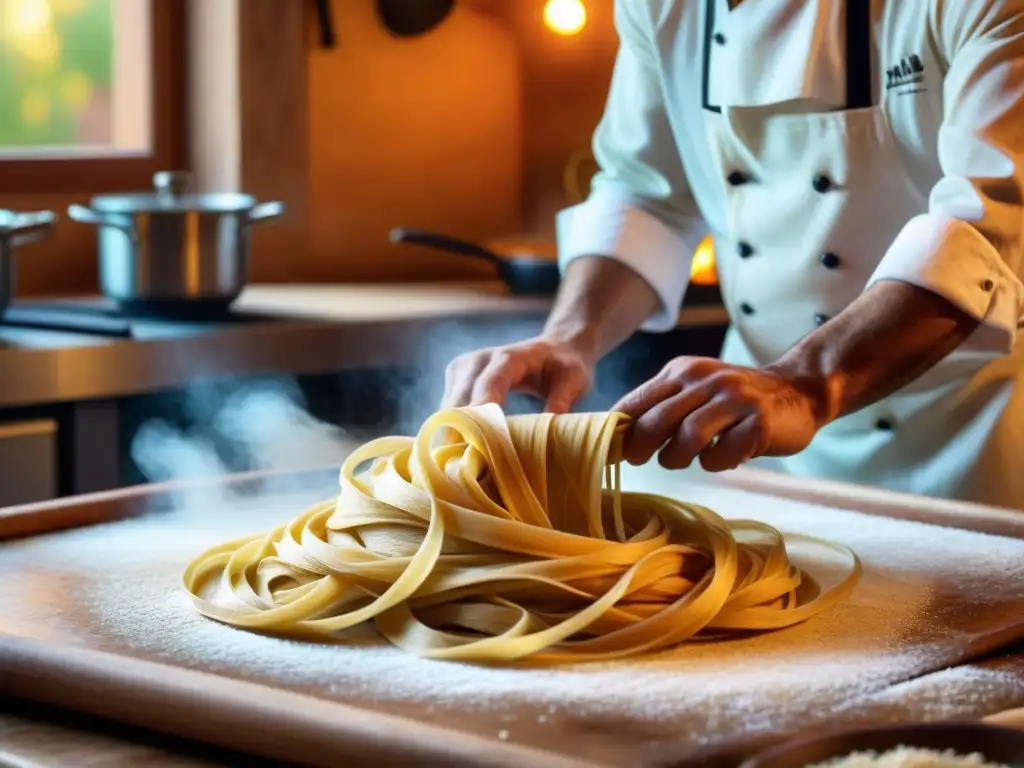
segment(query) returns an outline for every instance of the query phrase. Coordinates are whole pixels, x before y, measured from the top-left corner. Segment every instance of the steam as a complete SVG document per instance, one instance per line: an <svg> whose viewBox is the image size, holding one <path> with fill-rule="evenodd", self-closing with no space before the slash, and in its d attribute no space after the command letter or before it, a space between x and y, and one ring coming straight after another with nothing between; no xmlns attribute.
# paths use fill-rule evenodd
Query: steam
<svg viewBox="0 0 1024 768"><path fill-rule="evenodd" d="M446 365L460 353L520 341L538 333L544 319L518 317L432 322L420 331L412 358L404 368L340 374L328 397L345 398L318 408L317 413L331 412L338 403L351 407L328 417L347 425L348 430L314 417L301 387L293 377L198 383L188 389L177 413L142 424L131 443L131 457L148 482L160 482L202 477L215 478L246 470L265 470L276 473L257 490L323 494L329 490L322 481L312 488L309 474L296 474L303 470L338 467L354 448L371 438L389 434L413 435L438 407L444 393ZM592 394L577 406L577 410L604 410L637 383L638 359L602 362ZM220 503L238 500L237 486L215 482L185 493L183 501ZM534 412L542 405L532 397L513 395L506 404L507 414ZM364 429L352 433L357 421ZM370 423L378 413L379 423Z"/></svg>
<svg viewBox="0 0 1024 768"><path fill-rule="evenodd" d="M189 435L160 420L152 420L141 427L132 442L132 458L149 481L156 482L191 477L216 476L225 474L229 471L222 461L212 442L204 437Z"/></svg>
<svg viewBox="0 0 1024 768"><path fill-rule="evenodd" d="M215 429L237 445L244 446L250 457L254 469L271 470L300 470L340 463L351 449L342 429L318 420L305 410L305 404L297 399L295 394L264 386L231 395L213 421Z"/></svg>
<svg viewBox="0 0 1024 768"><path fill-rule="evenodd" d="M309 411L301 390L295 380L285 378L241 384L202 384L187 390L183 410L192 426L180 427L162 419L154 419L142 424L131 443L131 457L149 482L220 477L244 470L266 470L285 473L272 475L260 484L260 490L281 493L299 493L312 491L308 475L286 474L304 470L337 467L356 446L343 429L315 418ZM242 494L235 486L213 484L180 491L176 502L189 504L227 503L238 500ZM323 487L318 483L315 490L323 493Z"/></svg>

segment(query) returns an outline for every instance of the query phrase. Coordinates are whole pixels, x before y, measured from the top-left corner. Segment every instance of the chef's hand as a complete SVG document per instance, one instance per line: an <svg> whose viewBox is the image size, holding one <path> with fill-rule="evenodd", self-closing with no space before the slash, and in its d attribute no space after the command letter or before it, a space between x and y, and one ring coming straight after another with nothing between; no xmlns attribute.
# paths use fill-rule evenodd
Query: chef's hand
<svg viewBox="0 0 1024 768"><path fill-rule="evenodd" d="M594 363L574 344L543 337L537 337L522 342L475 351L457 357L447 368L443 408L490 403L504 404L509 393L515 391L529 393L543 400L547 412L564 413L589 390L593 376Z"/></svg>
<svg viewBox="0 0 1024 768"><path fill-rule="evenodd" d="M822 409L816 399L793 380L779 373L730 365L712 358L680 357L668 363L658 375L624 397L613 409L631 415L634 420L624 440L624 458L632 464L645 464L660 448L659 463L670 470L688 467L697 457L705 470L716 471L731 469L753 458L764 455L792 455L807 447L822 423L818 416Z"/></svg>

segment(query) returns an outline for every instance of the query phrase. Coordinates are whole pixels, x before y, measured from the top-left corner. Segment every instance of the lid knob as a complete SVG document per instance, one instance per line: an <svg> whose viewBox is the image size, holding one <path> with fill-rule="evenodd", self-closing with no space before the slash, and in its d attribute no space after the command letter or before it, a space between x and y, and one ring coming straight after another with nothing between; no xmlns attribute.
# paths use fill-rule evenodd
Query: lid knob
<svg viewBox="0 0 1024 768"><path fill-rule="evenodd" d="M191 178L189 173L181 171L161 171L154 174L153 181L154 188L160 198L173 198L178 197L184 194L190 184Z"/></svg>

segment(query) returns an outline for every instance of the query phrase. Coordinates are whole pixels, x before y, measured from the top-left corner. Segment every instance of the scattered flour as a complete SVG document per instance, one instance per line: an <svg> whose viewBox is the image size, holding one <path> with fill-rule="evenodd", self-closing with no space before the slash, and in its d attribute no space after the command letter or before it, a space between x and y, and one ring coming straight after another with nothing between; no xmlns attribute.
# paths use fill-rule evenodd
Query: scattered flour
<svg viewBox="0 0 1024 768"><path fill-rule="evenodd" d="M899 747L884 753L868 752L855 752L845 757L812 766L809 768L1006 768L1006 766L986 762L984 757L979 754L959 755L952 751L943 752L904 747Z"/></svg>
<svg viewBox="0 0 1024 768"><path fill-rule="evenodd" d="M871 696L871 706L878 720L894 723L910 720L935 721L970 718L982 713L986 714L998 712L1020 706L1024 699L1024 670L1003 669L971 665L963 665L942 670L892 686Z"/></svg>
<svg viewBox="0 0 1024 768"><path fill-rule="evenodd" d="M869 714L895 718L982 714L1024 702L1021 680L1011 674L964 667L945 670L963 659L965 631L1003 622L1024 614L1024 542L857 514L701 485L669 488L644 480L643 489L670 493L711 506L726 516L757 518L790 532L810 533L848 544L860 555L866 572L853 594L832 610L789 630L722 642L693 643L643 660L546 669L485 667L417 659L378 641L371 631L354 631L339 644L311 644L258 635L214 623L192 613L180 586L181 569L204 547L287 521L316 495L211 505L29 540L0 548L0 631L66 641L307 691L314 694L432 720L452 722L505 738L528 739L530 729L553 727L599 739L602 733L632 755L673 745L714 745L757 734L782 733Z"/></svg>

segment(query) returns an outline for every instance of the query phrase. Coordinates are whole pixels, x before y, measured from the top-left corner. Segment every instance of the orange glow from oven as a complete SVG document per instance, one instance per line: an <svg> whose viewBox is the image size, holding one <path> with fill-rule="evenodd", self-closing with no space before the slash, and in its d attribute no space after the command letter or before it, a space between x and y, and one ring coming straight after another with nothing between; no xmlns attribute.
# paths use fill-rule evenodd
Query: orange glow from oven
<svg viewBox="0 0 1024 768"><path fill-rule="evenodd" d="M690 280L692 284L709 286L718 284L713 237L709 234L700 243L694 253L691 268L691 275Z"/></svg>

